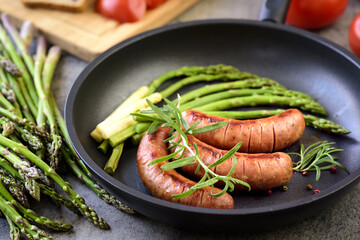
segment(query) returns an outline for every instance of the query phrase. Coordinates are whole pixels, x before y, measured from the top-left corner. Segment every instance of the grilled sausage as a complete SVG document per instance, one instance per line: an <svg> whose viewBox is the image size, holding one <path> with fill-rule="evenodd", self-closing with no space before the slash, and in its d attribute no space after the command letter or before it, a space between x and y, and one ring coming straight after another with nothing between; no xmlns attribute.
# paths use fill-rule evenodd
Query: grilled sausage
<svg viewBox="0 0 360 240"><path fill-rule="evenodd" d="M236 157L237 161L236 169L231 176L246 182L251 186L251 190L266 190L284 185L286 183L291 179L293 171L292 170L292 160L287 154L282 152L270 153L258 153L252 154L235 152L234 156ZM208 166L219 159L229 151L215 148L199 140L192 135L188 135L188 144L192 147L194 142L197 144L200 157L204 163ZM233 164L233 156L217 166L211 168L212 171L219 175L227 176ZM198 163L181 167L181 170L188 175L199 180L204 175L204 171L202 167L197 173L195 173ZM247 188L240 184L235 185L235 190L247 190ZM187 149L183 157L188 157L192 156L190 152ZM171 151L175 151L179 149L178 146ZM180 140L178 136L174 141Z"/></svg>
<svg viewBox="0 0 360 240"><path fill-rule="evenodd" d="M187 205L208 208L217 208L230 209L234 207L234 202L232 197L226 193L220 197L214 197L210 194L212 190L214 194L220 192L220 189L212 187L208 187L198 190L194 193L184 198L178 199L172 198L171 195L180 194L188 190L197 183L186 178L178 173L174 170L170 170L164 171L159 167L168 162L164 162L148 166L150 162L158 158L168 155L167 146L163 141L168 137L170 128L159 128L155 133L148 135L148 134L143 137L139 146L137 154L137 166L140 177L145 186L152 195L158 198Z"/></svg>
<svg viewBox="0 0 360 240"><path fill-rule="evenodd" d="M229 122L230 123L223 127L210 132L194 135L200 140L212 146L222 149L230 149L235 146L238 142L242 142L239 152L257 153L264 152L273 152L287 147L300 139L305 130L305 122L302 113L296 109L288 109L282 113L271 117L253 120L237 120L214 116L209 115L195 110L190 110L183 112L183 116L189 125L191 125L200 120L200 124L196 127L200 127L223 121Z"/></svg>

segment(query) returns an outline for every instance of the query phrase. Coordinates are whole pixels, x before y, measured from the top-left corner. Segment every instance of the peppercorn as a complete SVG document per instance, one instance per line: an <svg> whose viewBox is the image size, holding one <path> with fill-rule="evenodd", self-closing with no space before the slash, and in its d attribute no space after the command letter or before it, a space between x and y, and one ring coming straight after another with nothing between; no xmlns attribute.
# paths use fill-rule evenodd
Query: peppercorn
<svg viewBox="0 0 360 240"><path fill-rule="evenodd" d="M336 168L335 166L331 168L331 172L334 173L338 172L337 171L337 166Z"/></svg>
<svg viewBox="0 0 360 240"><path fill-rule="evenodd" d="M314 193L315 194L320 193L320 190L317 189L313 191Z"/></svg>
<svg viewBox="0 0 360 240"><path fill-rule="evenodd" d="M312 189L312 185L308 184L307 185L307 189L310 190Z"/></svg>
<svg viewBox="0 0 360 240"><path fill-rule="evenodd" d="M270 195L272 194L272 190L270 188L268 191L267 189L267 194Z"/></svg>
<svg viewBox="0 0 360 240"><path fill-rule="evenodd" d="M307 171L303 171L302 174L303 176L307 176L308 174L308 172Z"/></svg>

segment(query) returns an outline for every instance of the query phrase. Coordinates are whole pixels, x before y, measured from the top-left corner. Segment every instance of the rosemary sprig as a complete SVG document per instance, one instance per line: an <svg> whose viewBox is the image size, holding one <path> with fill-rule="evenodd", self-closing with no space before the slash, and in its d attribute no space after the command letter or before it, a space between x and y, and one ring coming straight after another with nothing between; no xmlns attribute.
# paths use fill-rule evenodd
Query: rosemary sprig
<svg viewBox="0 0 360 240"><path fill-rule="evenodd" d="M163 141L169 143L168 149L178 147L178 150L166 156L153 160L149 165L155 164L173 159L174 160L161 166L161 170L169 170L193 164L198 163L197 172L202 168L204 171L204 175L201 180L187 191L176 195L172 195L173 198L183 198L190 195L196 191L196 190L210 186L214 186L217 182L222 181L225 185L221 192L216 194L210 193L215 197L219 197L228 191L231 192L234 190L234 184L241 184L245 186L250 190L251 188L249 184L241 180L231 177L231 174L235 171L237 160L234 154L241 147L241 142L235 146L226 154L215 162L208 166L204 163L200 157L197 144L195 142L192 146L188 141L187 134L197 134L211 131L226 126L229 122L220 122L207 126L195 128L200 122L197 122L190 126L188 124L182 116L180 109L179 111L180 97L178 95L178 104L175 104L164 97L164 101L168 104L160 108L156 106L147 100L147 102L152 109L152 113L156 113L157 117L151 117L153 121L148 130L149 134L153 133L160 127L171 127L177 132ZM226 176L219 175L209 169L216 166L231 158L233 159L233 164L231 169ZM190 152L191 157L183 157L186 151ZM172 141L180 135L179 141ZM143 111L140 113L147 113L150 111Z"/></svg>
<svg viewBox="0 0 360 240"><path fill-rule="evenodd" d="M293 162L293 170L299 172L316 171L316 181L320 180L321 171L330 169L333 167L338 167L345 171L345 172L349 173L346 167L337 161L336 162L337 157L332 155L333 153L343 151L343 149L338 149L331 146L335 144L335 142L320 141L311 145L305 149L303 144L300 145L300 153L291 152L287 154L292 155L296 155L300 157L300 160L297 162Z"/></svg>

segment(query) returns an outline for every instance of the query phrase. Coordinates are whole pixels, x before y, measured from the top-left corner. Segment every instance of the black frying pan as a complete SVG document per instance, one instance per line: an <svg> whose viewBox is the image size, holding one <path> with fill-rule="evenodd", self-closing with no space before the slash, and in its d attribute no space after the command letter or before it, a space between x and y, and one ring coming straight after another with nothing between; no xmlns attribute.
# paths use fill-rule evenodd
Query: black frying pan
<svg viewBox="0 0 360 240"><path fill-rule="evenodd" d="M360 87L360 61L349 52L333 43L308 32L282 25L266 22L235 20L208 20L182 23L167 26L138 35L115 46L92 61L77 79L68 95L65 112L67 127L76 150L97 178L125 203L140 213L166 223L189 228L224 229L249 230L288 224L318 212L337 201L354 186L360 174L360 129L360 99L358 95ZM234 194L236 204L234 210L205 209L186 206L164 201L153 197L147 192L138 175L136 168L136 147L127 144L115 176L107 175L102 169L108 157L97 151L97 145L89 135L96 125L106 117L119 103L140 86L149 84L158 75L185 65L210 65L219 63L228 64L258 75L275 79L289 88L307 93L318 100L327 109L330 119L343 125L353 132L346 137L337 137L308 128L300 142L306 144L319 139L338 142L336 146L346 150L338 155L339 159L350 171L350 175L342 171L335 174L323 172L319 182L315 182L313 175L306 177L296 173L287 185L289 189L286 193L276 188L270 197L262 193L248 193ZM307 190L305 186L309 183L322 191L316 195ZM298 142L290 150L298 150ZM267 4L264 9L277 7ZM187 91L200 85L195 85L185 89Z"/></svg>

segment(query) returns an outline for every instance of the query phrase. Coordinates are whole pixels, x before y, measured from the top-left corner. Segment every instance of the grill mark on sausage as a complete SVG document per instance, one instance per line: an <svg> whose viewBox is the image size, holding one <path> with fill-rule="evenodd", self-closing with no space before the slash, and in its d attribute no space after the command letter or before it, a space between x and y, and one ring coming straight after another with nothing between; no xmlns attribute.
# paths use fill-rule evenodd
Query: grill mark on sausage
<svg viewBox="0 0 360 240"><path fill-rule="evenodd" d="M230 123L229 121L227 125L226 124L226 129L225 129L223 138L222 143L223 146L225 142L225 140L227 133Z"/></svg>
<svg viewBox="0 0 360 240"><path fill-rule="evenodd" d="M274 151L276 144L276 136L275 125L274 123L272 128L273 130L273 141L274 139L273 144L272 151Z"/></svg>
<svg viewBox="0 0 360 240"><path fill-rule="evenodd" d="M248 145L248 147L247 152L250 152L251 139L253 128L255 126L252 125L249 132Z"/></svg>

